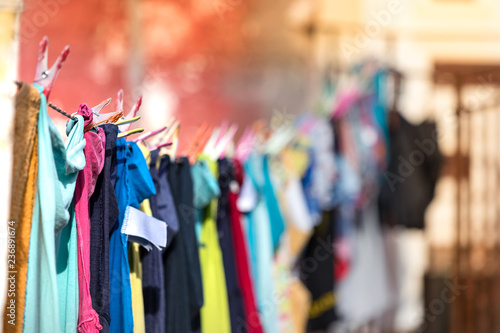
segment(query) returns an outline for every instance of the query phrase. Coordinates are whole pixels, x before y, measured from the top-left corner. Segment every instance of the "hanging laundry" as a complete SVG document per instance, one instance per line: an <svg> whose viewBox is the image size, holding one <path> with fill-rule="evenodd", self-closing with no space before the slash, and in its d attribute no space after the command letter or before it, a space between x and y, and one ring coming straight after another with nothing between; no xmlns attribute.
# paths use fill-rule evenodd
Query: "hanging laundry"
<svg viewBox="0 0 500 333"><path fill-rule="evenodd" d="M199 222L201 225L199 253L204 295L204 303L201 309L201 327L202 331L231 332L231 328L227 286L223 262L223 256L219 242L219 238L216 221L216 217L217 199L220 195L220 189L216 179L217 169L217 163L202 155L193 167L191 171L193 179L193 187L195 191L194 201L195 208L199 209Z"/></svg>
<svg viewBox="0 0 500 333"><path fill-rule="evenodd" d="M118 126L111 124L106 124L102 126L105 136L105 157L103 169L97 179L94 192L89 201L91 226L90 231L90 293L92 300L92 306L99 316L99 322L102 327L101 332L109 332L110 318L110 309L109 280L110 265L109 246L111 231L112 227L119 215L118 206L115 189L117 161L116 160L116 145L118 130Z"/></svg>
<svg viewBox="0 0 500 333"><path fill-rule="evenodd" d="M131 291L127 236L121 232L123 225L127 206L138 208L141 202L155 194L155 189L145 160L140 149L135 143L125 141L125 139L117 139L117 162L116 191L120 214L112 229L110 244L110 287L111 319L110 332L133 332L134 327L133 322L132 299Z"/></svg>
<svg viewBox="0 0 500 333"><path fill-rule="evenodd" d="M275 129L263 120L246 130L237 145L232 144L238 125L224 121L219 128L204 123L184 155L177 155L181 122L171 119L160 128L127 142L131 135L145 129L130 129L142 100L141 96L126 118L123 112L123 90L118 91L116 111L100 114L109 99L92 108L82 103L75 115L46 102L54 80L69 50L64 49L55 70L46 68L46 39L41 44L35 86L20 83L16 101L14 172L10 218L14 226L8 231L16 245L15 261L10 268L16 272L16 295L7 297L7 304L17 305L13 319L8 306L3 326L7 332L193 332L283 332L326 331L333 327L358 330L370 323L381 331L387 324L378 324L385 315L396 312L397 256L387 245L390 225L399 224L412 228L424 228L424 212L433 197L440 161L433 122L414 126L399 115L390 113L397 126L388 121L386 90L387 70L364 62L348 71L346 81L326 85L319 108ZM46 104L67 118L65 143L49 117ZM405 166L412 174L401 175ZM408 153L409 164L400 158Z"/></svg>
<svg viewBox="0 0 500 333"><path fill-rule="evenodd" d="M252 153L248 158L245 165L245 170L251 183L258 194L258 201L253 209L246 214L248 229L248 233L251 255L256 294L263 327L266 332L278 332L278 314L277 305L273 298L273 275L272 271L273 263L273 243L270 216L266 202L266 198L271 198L275 195L270 193L266 196L264 190L272 191L272 186L266 185L266 178L264 172L264 163L267 163L263 156ZM274 213L280 213L275 210Z"/></svg>
<svg viewBox="0 0 500 333"><path fill-rule="evenodd" d="M229 172L229 189L228 198L232 236L234 247L237 276L241 290L245 313L245 325L249 333L259 333L263 332L260 316L256 303L255 292L249 265L249 258L245 236L242 227L241 217L237 205L239 193L243 180L243 172L241 164L237 161L234 161L234 167Z"/></svg>
<svg viewBox="0 0 500 333"><path fill-rule="evenodd" d="M341 281L337 287L336 292L338 304L338 313L343 316L343 321L350 327L359 327L363 324L380 317L391 305L395 300L390 297L388 282L386 262L384 254L384 244L380 230L380 226L377 220L378 215L376 203L372 202L363 209L359 218L360 227L356 229L353 245L354 244L352 264L348 274L343 281Z"/></svg>
<svg viewBox="0 0 500 333"><path fill-rule="evenodd" d="M201 327L200 310L204 303L204 291L202 285L202 279L195 228L196 214L193 203L194 190L189 161L186 157L174 160L167 157L167 176L174 201L179 222L179 232L172 243L163 255L165 286L166 312L166 331L175 333L196 332L200 331Z"/></svg>
<svg viewBox="0 0 500 333"><path fill-rule="evenodd" d="M334 270L333 229L333 221L336 211L324 211L321 223L314 228L314 233L297 262L300 272L300 278L311 294L312 302L308 316L307 331L327 330L332 323L336 321L338 317L336 309L337 302L335 292L335 282L333 274Z"/></svg>
<svg viewBox="0 0 500 333"><path fill-rule="evenodd" d="M129 255L130 277L131 284L132 306L134 322L134 333L144 333L145 331L144 302L142 284L143 275L141 259L140 258L140 245L136 243L132 243L129 249ZM147 211L147 208L143 208L143 209Z"/></svg>
<svg viewBox="0 0 500 333"><path fill-rule="evenodd" d="M41 102L43 97L37 88L25 83L21 83L15 98L15 108L13 134L13 158L10 211L8 228L9 238L12 234L16 250L12 250L13 246L9 240L8 261L9 271L17 272L15 276L16 284L16 293L6 293L6 308L3 312L3 328L5 332L21 332L24 320L26 289L30 239L35 200L37 196L38 154L38 144L39 138L37 127L40 110L44 107Z"/></svg>
<svg viewBox="0 0 500 333"><path fill-rule="evenodd" d="M218 167L218 183L220 190L220 195L218 199L216 224L219 238L219 243L222 254L225 277L230 316L231 332L248 332L248 329L243 306L242 294L240 284L237 275L236 262L234 253L235 249L231 232L231 227L229 205L229 197L230 185L233 180L231 175L231 171L233 167L232 163L228 159L224 158L217 161Z"/></svg>
<svg viewBox="0 0 500 333"><path fill-rule="evenodd" d="M140 244L148 251L152 251L154 247L157 251L161 250L160 246L166 247L167 229L165 222L152 218L152 213L149 199L146 199L141 202L138 210L130 206L126 209L124 225L121 232L127 234L129 242L132 242L129 251L129 258L133 313L134 321L134 332L137 333L145 332L146 328L144 304L143 285L143 271L140 252ZM146 163L149 165L150 153L148 149L141 144L137 144L145 158ZM127 232L126 227L129 227Z"/></svg>
<svg viewBox="0 0 500 333"><path fill-rule="evenodd" d="M79 282L79 309L78 332L96 332L102 329L97 312L92 307L92 302L90 292L90 226L90 215L89 200L94 191L97 179L104 165L105 151L105 135L102 128L97 128L96 133L90 130L85 133L85 138L87 144L84 150L86 163L85 168L78 175L75 192L75 215L77 223L78 235L78 260ZM81 104L78 112L85 120L85 127L92 123L93 119L93 114L90 108L85 104Z"/></svg>
<svg viewBox="0 0 500 333"><path fill-rule="evenodd" d="M78 173L85 165L85 160L82 155L85 144L83 137L82 118L80 117L77 125L73 127L66 147L57 129L48 115L45 97L42 86L34 85L40 91L40 108L38 124L38 179L30 242L26 294L26 306L24 316L23 332L48 331L59 331L63 325L69 329L74 329L74 314L78 311L70 306L75 306L75 294L71 294L72 290L66 290L67 294L64 300L68 301L67 315L71 321L61 323L59 315L59 292L56 262L56 236L69 222L71 215L69 211L73 199ZM72 280L66 287L75 287ZM67 151L71 159L67 160ZM73 256L72 264L76 263ZM68 268L68 273L74 268Z"/></svg>
<svg viewBox="0 0 500 333"><path fill-rule="evenodd" d="M57 267L58 278L61 331L76 331L78 322L78 310L79 302L78 287L79 283L78 264L78 246L77 223L75 213L75 203L73 199L69 210L70 214L70 221L56 237ZM84 119L80 116L76 116L76 121L69 121L66 125L66 133L68 136L65 143L68 162L72 161L74 168L81 171L86 163L83 148L86 144L86 140L83 137ZM70 186L66 187L67 195L73 191L75 187ZM71 170L70 165L66 165L66 172L71 175Z"/></svg>
<svg viewBox="0 0 500 333"><path fill-rule="evenodd" d="M165 332L165 310L165 294L164 265L162 259L162 252L158 249L154 247L149 252L141 248L141 258L143 271L142 284L144 301L145 323L146 332ZM150 174L155 185L156 194L149 199L152 215L161 220L167 222L167 248L174 240L173 234L177 234L179 227L179 223L166 173L168 164L167 160L168 156L160 159L158 149L151 153L149 162ZM159 161L159 168L156 167Z"/></svg>
<svg viewBox="0 0 500 333"><path fill-rule="evenodd" d="M418 125L414 125L407 121L401 114L397 113L395 124L389 133L390 145L390 162L383 179L379 199L380 214L382 222L389 225L402 225L410 228L425 229L424 216L427 207L433 199L435 187L439 176L442 159L439 148L436 124L428 120Z"/></svg>

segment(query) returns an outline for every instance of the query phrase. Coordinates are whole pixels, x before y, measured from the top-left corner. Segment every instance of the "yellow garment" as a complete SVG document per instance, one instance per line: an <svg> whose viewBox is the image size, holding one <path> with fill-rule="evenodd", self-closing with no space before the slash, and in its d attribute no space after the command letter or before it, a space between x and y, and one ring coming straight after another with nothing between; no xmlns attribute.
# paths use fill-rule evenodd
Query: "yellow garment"
<svg viewBox="0 0 500 333"><path fill-rule="evenodd" d="M134 333L145 333L145 328L144 305L142 286L142 265L140 257L140 245L136 243L132 243L129 250L130 281L131 283L132 307L133 313ZM152 216L149 199L145 199L140 205L139 209L149 216ZM149 164L150 156L149 150L143 145L139 143L139 146L148 164Z"/></svg>
<svg viewBox="0 0 500 333"><path fill-rule="evenodd" d="M223 262L221 249L219 243L217 227L215 217L217 210L217 199L215 199L203 210L203 217L201 235L199 253L203 287L204 304L201 310L201 328L202 332L213 332L222 333L231 332L228 300ZM212 173L217 177L217 163L208 159L203 158L209 167Z"/></svg>
<svg viewBox="0 0 500 333"><path fill-rule="evenodd" d="M142 265L140 257L140 245L136 243L132 243L129 252L130 279L131 285L132 304L134 327L134 333L145 333L145 326L144 305L142 283ZM147 215L152 216L149 199L145 199L140 205L139 209Z"/></svg>
<svg viewBox="0 0 500 333"><path fill-rule="evenodd" d="M130 282L131 282L132 309L133 311L134 333L145 333L145 324L144 309L142 287L142 266L140 258L140 245L136 243L132 243L129 249Z"/></svg>
<svg viewBox="0 0 500 333"><path fill-rule="evenodd" d="M294 146L290 145L286 147L281 151L280 155L280 159L288 175L294 175L297 177L301 178L304 174L308 167L310 162L308 150L310 146L309 138L299 136L295 141Z"/></svg>

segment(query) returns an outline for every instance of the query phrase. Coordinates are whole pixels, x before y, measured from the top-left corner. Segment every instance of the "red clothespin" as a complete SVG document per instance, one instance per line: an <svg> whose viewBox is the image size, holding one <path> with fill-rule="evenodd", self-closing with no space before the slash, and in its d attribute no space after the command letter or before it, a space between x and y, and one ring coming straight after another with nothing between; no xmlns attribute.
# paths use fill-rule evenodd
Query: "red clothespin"
<svg viewBox="0 0 500 333"><path fill-rule="evenodd" d="M46 97L48 101L48 99L53 85L61 68L70 52L70 48L68 44L62 51L56 61L49 70L47 66L48 58L48 47L49 41L47 36L44 36L41 41L39 45L38 61L36 71L34 82L40 85L44 88L43 93Z"/></svg>
<svg viewBox="0 0 500 333"><path fill-rule="evenodd" d="M195 162L198 155L203 149L205 145L209 139L213 131L213 127L208 125L208 123L204 123L197 131L194 138L191 142L188 148L184 153L189 159L192 165Z"/></svg>

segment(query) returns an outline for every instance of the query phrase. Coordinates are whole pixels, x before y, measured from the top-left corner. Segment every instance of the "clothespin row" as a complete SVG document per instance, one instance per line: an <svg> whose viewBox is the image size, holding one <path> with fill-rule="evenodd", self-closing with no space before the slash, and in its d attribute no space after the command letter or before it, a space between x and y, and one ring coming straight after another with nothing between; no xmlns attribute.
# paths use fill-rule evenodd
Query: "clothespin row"
<svg viewBox="0 0 500 333"><path fill-rule="evenodd" d="M137 143L141 142L145 140L166 130L167 128L168 130L168 126L165 126L161 128L154 131L151 131L144 134L140 136L134 140L133 141ZM164 147L169 145L172 143L165 143L159 148ZM149 148L151 149L149 150L155 150L153 149Z"/></svg>
<svg viewBox="0 0 500 333"><path fill-rule="evenodd" d="M215 128L205 123L199 128L190 144L184 153L189 159L190 163L195 163L197 157L202 153L215 160L227 156L229 152L234 150L234 157L239 160L243 161L247 159L251 152L256 149L266 154L276 155L285 147L292 142L296 134L293 126L288 125L284 125L274 131L270 131L267 125L262 121L257 122L251 129L247 127L235 147L233 147L233 140L237 131L238 126L234 124L230 126L228 122L224 121L221 126ZM260 144L258 142L260 135Z"/></svg>
<svg viewBox="0 0 500 333"><path fill-rule="evenodd" d="M149 150L153 150L160 149L168 147L172 147L175 148L169 151L165 151L165 153L169 154L174 157L175 157L178 144L178 137L179 133L180 121L175 121L175 118L169 121L174 123L169 126L167 124L168 130L156 141L154 145L148 147Z"/></svg>
<svg viewBox="0 0 500 333"><path fill-rule="evenodd" d="M144 134L133 140L133 141L137 143L142 141L148 138L158 134L162 132L168 128L169 127L165 126L157 130L148 132Z"/></svg>
<svg viewBox="0 0 500 333"><path fill-rule="evenodd" d="M165 147L172 146L173 142L168 141L174 134L180 125L180 121L175 123L174 124L175 118L168 120L166 125L156 130L145 133L134 140L133 141L137 143L143 142L146 146L151 151ZM163 132L165 132L161 137L157 138L156 143L152 145L148 144L146 140L158 135Z"/></svg>
<svg viewBox="0 0 500 333"><path fill-rule="evenodd" d="M186 153L192 163L201 152L205 153L213 159L221 158L226 154L239 127L234 124L230 126L225 120L220 127L215 128L205 123L197 132ZM140 96L128 114L124 116L123 103L123 89L118 90L115 112L109 114L101 114L102 109L111 103L111 97L92 107L93 122L85 127L85 131L107 123L113 123L121 127L118 139L129 135L144 132L142 128L130 130L131 124L141 118L136 115L142 103L142 96ZM60 71L70 52L70 47L66 46L50 69L47 67L49 39L45 35L40 42L37 67L34 82L43 87L43 94L48 98L54 83ZM259 134L264 133L264 139L268 144L263 151L267 153L273 153L280 149L291 140L292 132L288 129L280 129L273 135L264 132L257 126L254 130L246 129L235 150L235 157L242 159L247 157ZM170 148L164 151L175 157L178 145L180 122L172 118L167 124L159 129L149 132L134 140L136 142L140 142L162 133L152 145L147 145L150 150ZM49 102L49 106L58 112L71 119L75 120L74 113L70 114ZM20 82L15 83L20 87Z"/></svg>
<svg viewBox="0 0 500 333"><path fill-rule="evenodd" d="M245 161L251 152L256 138L256 134L254 132L251 128L247 128L236 146L234 157L241 161Z"/></svg>
<svg viewBox="0 0 500 333"><path fill-rule="evenodd" d="M141 119L136 114L142 102L142 96L140 96L130 112L125 117L123 111L123 89L118 92L116 112L111 114L105 119L101 119L101 110L110 103L111 98L107 99L95 106L91 108L94 118L92 123L85 127L84 131L106 123L113 123L122 126L119 137L123 137L144 131L144 129L137 129L129 131L131 123ZM48 48L49 40L45 35L40 42L39 47L36 71L33 82L43 87L43 93L48 101L49 96L55 81L60 71L70 52L70 48L68 44L61 52L59 56L51 68L48 68ZM74 113L72 115L49 102L47 103L50 107L70 119L75 120ZM22 83L15 81L19 88Z"/></svg>

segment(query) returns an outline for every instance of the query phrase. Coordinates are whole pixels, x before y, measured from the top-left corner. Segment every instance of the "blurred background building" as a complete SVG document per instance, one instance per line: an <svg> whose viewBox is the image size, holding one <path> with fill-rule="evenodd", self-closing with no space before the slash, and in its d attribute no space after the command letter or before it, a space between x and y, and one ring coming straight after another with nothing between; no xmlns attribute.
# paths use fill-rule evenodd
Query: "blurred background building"
<svg viewBox="0 0 500 333"><path fill-rule="evenodd" d="M53 89L51 101L69 111L76 111L80 102L95 104L125 89L125 110L130 109L139 95L143 96L140 126L151 129L173 116L182 121L181 148L187 144L203 122L218 124L225 119L245 126L260 118L290 118L312 107L320 97L325 76L338 78L352 65L367 59L373 59L402 73L402 89L397 104L399 112L415 124L429 118L438 122L439 142L445 162L434 200L427 211L425 231L396 230L398 252L404 265L400 273L406 277L405 284L399 288L399 306L392 329L396 332L414 331L425 320L425 332L500 332L500 208L499 197L500 179L498 82L500 78L500 2L492 0L296 0L292 1L234 0L184 1L136 0L81 1L67 0L0 0L0 77L2 84L1 160L8 161L10 144L12 79L30 81L34 78L39 42L44 34L50 38L49 65L67 43L71 46L71 53ZM439 302L447 280L467 286L453 302ZM2 191L2 212L6 212L8 189ZM62 125L66 119L50 110L53 119ZM2 184L9 182L6 168L1 174ZM371 332L368 322L362 332Z"/></svg>

